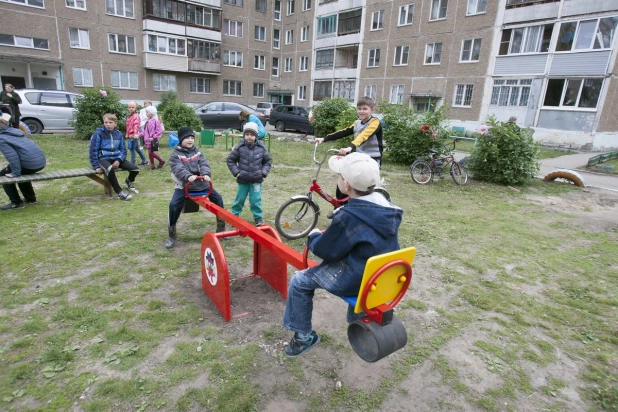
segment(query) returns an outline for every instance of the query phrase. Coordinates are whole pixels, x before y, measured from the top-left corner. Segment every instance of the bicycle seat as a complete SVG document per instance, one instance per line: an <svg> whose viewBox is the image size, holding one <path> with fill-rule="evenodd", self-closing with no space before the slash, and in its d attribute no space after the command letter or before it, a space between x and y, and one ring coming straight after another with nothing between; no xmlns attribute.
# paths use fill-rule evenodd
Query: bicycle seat
<svg viewBox="0 0 618 412"><path fill-rule="evenodd" d="M440 153L438 151L433 149L429 149L428 152L432 154L435 154Z"/></svg>

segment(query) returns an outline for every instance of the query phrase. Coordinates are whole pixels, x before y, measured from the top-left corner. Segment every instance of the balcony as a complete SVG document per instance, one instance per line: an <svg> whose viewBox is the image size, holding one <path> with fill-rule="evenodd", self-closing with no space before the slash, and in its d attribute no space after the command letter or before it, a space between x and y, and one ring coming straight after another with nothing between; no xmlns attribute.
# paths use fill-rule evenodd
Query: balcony
<svg viewBox="0 0 618 412"><path fill-rule="evenodd" d="M203 59L189 58L189 71L196 72L206 73L211 74L221 74L221 65L220 60L207 60Z"/></svg>
<svg viewBox="0 0 618 412"><path fill-rule="evenodd" d="M557 2L559 3L562 0L507 0L506 5L506 9L512 8L530 6L537 4L539 4Z"/></svg>
<svg viewBox="0 0 618 412"><path fill-rule="evenodd" d="M184 72L188 71L188 58L185 56L179 56L148 52L143 52L144 67L147 69L171 71Z"/></svg>

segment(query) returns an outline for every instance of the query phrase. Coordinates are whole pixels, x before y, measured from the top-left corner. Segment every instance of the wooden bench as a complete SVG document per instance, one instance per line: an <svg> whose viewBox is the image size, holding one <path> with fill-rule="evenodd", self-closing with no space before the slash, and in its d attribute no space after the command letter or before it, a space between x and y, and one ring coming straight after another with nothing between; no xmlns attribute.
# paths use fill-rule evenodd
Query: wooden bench
<svg viewBox="0 0 618 412"><path fill-rule="evenodd" d="M4 176L0 177L0 184L22 183L40 181L51 180L84 176L102 185L104 189L105 194L111 197L113 194L112 188L105 175L106 174L98 175L92 168L80 168L78 169L58 170L32 174L24 175L17 177L10 178Z"/></svg>

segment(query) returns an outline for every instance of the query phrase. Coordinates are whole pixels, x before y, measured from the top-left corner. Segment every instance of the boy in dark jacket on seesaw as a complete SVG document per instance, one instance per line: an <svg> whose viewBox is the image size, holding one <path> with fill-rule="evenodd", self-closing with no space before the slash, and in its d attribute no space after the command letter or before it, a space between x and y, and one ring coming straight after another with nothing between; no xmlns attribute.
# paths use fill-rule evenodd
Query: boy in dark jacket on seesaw
<svg viewBox="0 0 618 412"><path fill-rule="evenodd" d="M258 135L258 125L253 122L247 122L244 127L243 134L243 139L232 151L227 159L227 165L233 176L236 177L238 185L238 191L232 207L232 213L238 217L241 213L248 194L250 202L250 207L256 226L260 226L263 222L262 218L261 197L262 182L267 176L270 170L272 163L272 159L268 151L262 142L256 140Z"/></svg>

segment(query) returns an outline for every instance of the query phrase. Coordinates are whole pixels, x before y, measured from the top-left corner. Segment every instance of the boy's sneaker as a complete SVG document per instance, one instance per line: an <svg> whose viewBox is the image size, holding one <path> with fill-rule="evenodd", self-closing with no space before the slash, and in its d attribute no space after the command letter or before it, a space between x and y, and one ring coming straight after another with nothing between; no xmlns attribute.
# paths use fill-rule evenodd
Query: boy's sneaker
<svg viewBox="0 0 618 412"><path fill-rule="evenodd" d="M127 185L128 189L136 193L139 193L137 189L135 187L133 182L129 181L128 176L125 180L125 182Z"/></svg>
<svg viewBox="0 0 618 412"><path fill-rule="evenodd" d="M19 203L10 203L4 206L0 207L0 210L7 210L20 209L25 207L23 202Z"/></svg>
<svg viewBox="0 0 618 412"><path fill-rule="evenodd" d="M139 166L144 166L150 164L146 161L142 161L144 162L139 163Z"/></svg>
<svg viewBox="0 0 618 412"><path fill-rule="evenodd" d="M320 342L320 338L318 334L313 330L307 341L302 341L298 339L298 334L296 333L284 350L287 356L293 358L297 357L306 352L315 346Z"/></svg>
<svg viewBox="0 0 618 412"><path fill-rule="evenodd" d="M255 226L259 226L263 225L263 220L260 218L256 218L255 221Z"/></svg>
<svg viewBox="0 0 618 412"><path fill-rule="evenodd" d="M118 197L122 200L128 201L132 199L132 195L127 193L123 191L122 190L119 194L118 192Z"/></svg>
<svg viewBox="0 0 618 412"><path fill-rule="evenodd" d="M30 200L26 199L25 202L28 204L34 205L39 203L38 202L36 199Z"/></svg>

